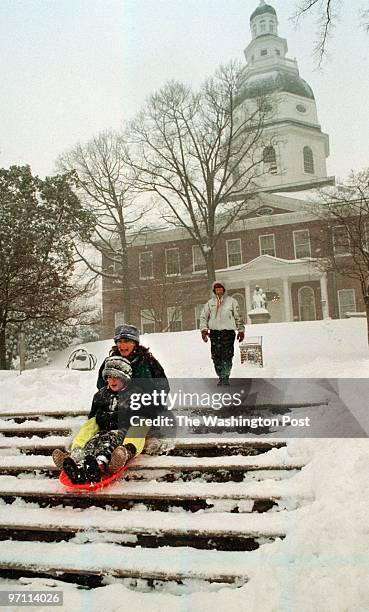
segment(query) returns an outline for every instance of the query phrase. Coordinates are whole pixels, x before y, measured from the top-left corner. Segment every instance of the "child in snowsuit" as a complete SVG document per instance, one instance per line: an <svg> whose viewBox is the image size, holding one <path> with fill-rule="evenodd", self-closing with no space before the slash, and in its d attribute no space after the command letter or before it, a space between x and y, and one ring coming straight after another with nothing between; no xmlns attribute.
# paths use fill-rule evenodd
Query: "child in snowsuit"
<svg viewBox="0 0 369 612"><path fill-rule="evenodd" d="M58 449L54 450L53 455L54 462L57 467L64 470L73 483L98 482L107 471L115 472L136 454L138 448L132 443L124 444L127 432L130 428L130 419L133 414L130 407L130 400L133 393L138 393L139 389L133 386L131 379L132 371L129 361L119 356L106 358L103 374L106 386L98 391L94 396L88 420L74 439L72 445L72 450L70 454ZM145 407L145 412L141 409L139 413L141 417L152 416L152 408ZM144 428L140 435L144 436L150 428Z"/></svg>

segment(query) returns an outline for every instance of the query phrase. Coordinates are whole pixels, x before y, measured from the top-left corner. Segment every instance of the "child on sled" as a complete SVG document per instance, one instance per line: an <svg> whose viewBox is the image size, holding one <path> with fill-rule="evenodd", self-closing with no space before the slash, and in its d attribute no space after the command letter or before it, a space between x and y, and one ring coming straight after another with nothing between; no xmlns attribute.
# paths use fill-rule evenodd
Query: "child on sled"
<svg viewBox="0 0 369 612"><path fill-rule="evenodd" d="M119 356L113 356L106 359L103 374L106 386L98 391L94 396L88 419L72 442L72 449L70 453L65 452L60 449L55 449L52 455L55 466L64 471L73 483L80 484L87 482L99 482L106 474L116 472L141 450L137 446L143 447L145 435L149 428L140 429L140 438L133 438L135 445L127 436L127 432L130 428L130 418L132 414L130 403L132 393L140 393L140 389L135 387L131 381L132 373L131 365L127 359ZM140 410L140 416L149 416Z"/></svg>

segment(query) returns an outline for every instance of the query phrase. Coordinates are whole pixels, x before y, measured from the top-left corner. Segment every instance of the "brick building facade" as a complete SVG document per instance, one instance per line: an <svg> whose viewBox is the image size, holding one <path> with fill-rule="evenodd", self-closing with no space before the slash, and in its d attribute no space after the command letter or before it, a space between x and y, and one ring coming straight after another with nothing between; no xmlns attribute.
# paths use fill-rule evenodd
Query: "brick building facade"
<svg viewBox="0 0 369 612"><path fill-rule="evenodd" d="M348 311L363 311L365 308L359 284L352 279L340 277L332 271L326 272L319 267L319 257L325 256L334 245L324 241L321 221L308 208L306 202L284 195L268 194L254 204L254 210L236 221L220 238L215 255L216 278L226 284L229 293L237 298L245 322L250 322L247 313L252 308L251 297L255 286L260 285L267 294L271 322L297 321L344 317ZM207 274L194 242L183 229L173 230L156 230L137 237L129 250L129 261L131 273L131 323L140 328L142 332L153 332L167 329L175 331L197 329L200 310L209 297ZM113 328L125 319L119 305L122 288L108 278L103 280L103 337L111 337Z"/></svg>

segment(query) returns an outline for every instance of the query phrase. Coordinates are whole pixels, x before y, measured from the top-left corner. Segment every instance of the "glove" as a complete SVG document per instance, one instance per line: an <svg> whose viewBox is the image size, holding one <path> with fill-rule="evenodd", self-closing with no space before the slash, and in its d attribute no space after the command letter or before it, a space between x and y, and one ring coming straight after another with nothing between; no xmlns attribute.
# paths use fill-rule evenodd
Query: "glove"
<svg viewBox="0 0 369 612"><path fill-rule="evenodd" d="M98 410L96 414L96 422L101 430L108 431L112 429L116 429L118 424L118 417L117 413L109 413L102 410Z"/></svg>
<svg viewBox="0 0 369 612"><path fill-rule="evenodd" d="M245 338L245 334L244 331L239 331L237 335L237 339L240 343L243 342L244 338Z"/></svg>
<svg viewBox="0 0 369 612"><path fill-rule="evenodd" d="M205 343L206 342L208 341L208 337L209 333L208 330L202 330L201 333L202 339Z"/></svg>

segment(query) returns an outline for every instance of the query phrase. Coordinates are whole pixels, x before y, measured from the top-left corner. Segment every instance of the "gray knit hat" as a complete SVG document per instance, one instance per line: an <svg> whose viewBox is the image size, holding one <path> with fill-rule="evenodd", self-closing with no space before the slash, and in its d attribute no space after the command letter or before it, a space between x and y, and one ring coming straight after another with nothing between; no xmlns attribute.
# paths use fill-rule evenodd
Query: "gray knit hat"
<svg viewBox="0 0 369 612"><path fill-rule="evenodd" d="M124 324L116 327L114 334L114 341L116 342L121 339L125 339L135 341L133 342L139 343L139 329L132 325Z"/></svg>
<svg viewBox="0 0 369 612"><path fill-rule="evenodd" d="M103 372L103 377L105 381L109 376L126 380L131 380L132 376L132 369L129 361L125 358L118 356L112 356L106 358Z"/></svg>

